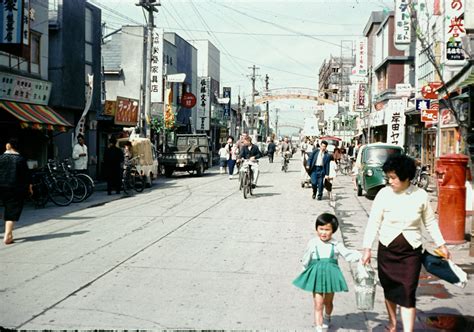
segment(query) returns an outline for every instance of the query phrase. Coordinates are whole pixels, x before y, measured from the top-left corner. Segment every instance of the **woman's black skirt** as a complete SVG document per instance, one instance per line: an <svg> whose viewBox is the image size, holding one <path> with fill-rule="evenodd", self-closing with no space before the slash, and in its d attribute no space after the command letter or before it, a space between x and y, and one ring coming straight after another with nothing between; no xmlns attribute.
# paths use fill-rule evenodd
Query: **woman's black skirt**
<svg viewBox="0 0 474 332"><path fill-rule="evenodd" d="M416 291L418 284L421 267L422 248L421 246L415 249L407 242L404 236L401 234L396 238L387 246L379 243L377 260L378 264L378 273L381 284L384 290L384 294L386 299L401 306L409 308L415 307L416 301Z"/></svg>

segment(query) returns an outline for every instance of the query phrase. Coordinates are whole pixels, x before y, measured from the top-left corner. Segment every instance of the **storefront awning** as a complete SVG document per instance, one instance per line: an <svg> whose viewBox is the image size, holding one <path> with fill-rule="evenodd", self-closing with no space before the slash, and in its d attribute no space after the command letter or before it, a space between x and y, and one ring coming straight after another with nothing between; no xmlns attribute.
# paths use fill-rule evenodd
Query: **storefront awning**
<svg viewBox="0 0 474 332"><path fill-rule="evenodd" d="M42 105L22 103L2 100L4 101L0 101L0 108L4 109L17 118L21 123L22 128L30 127L36 129L43 129L60 131L64 132L67 131L67 127L74 127L60 115L47 106Z"/></svg>

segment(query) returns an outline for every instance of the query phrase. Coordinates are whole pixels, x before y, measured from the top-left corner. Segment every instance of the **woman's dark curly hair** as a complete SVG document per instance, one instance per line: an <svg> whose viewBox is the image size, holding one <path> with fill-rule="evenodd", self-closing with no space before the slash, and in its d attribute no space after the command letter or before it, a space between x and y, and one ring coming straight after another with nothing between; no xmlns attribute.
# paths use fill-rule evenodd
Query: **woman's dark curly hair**
<svg viewBox="0 0 474 332"><path fill-rule="evenodd" d="M405 181L407 179L411 180L414 178L416 171L416 165L414 159L404 154L400 155L395 155L393 154L388 157L382 168L385 173L394 172L398 177L401 181Z"/></svg>
<svg viewBox="0 0 474 332"><path fill-rule="evenodd" d="M316 220L315 225L316 231L318 227L319 226L323 226L329 224L331 224L333 233L337 231L339 224L337 217L335 215L328 213L323 213L318 216Z"/></svg>

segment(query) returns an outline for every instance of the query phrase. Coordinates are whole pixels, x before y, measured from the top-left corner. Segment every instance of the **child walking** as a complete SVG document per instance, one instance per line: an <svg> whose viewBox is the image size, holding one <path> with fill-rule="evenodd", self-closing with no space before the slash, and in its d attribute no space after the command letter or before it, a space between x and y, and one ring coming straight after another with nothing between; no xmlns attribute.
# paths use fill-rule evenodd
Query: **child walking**
<svg viewBox="0 0 474 332"><path fill-rule="evenodd" d="M314 316L316 331L319 332L328 327L333 309L334 292L347 292L348 288L343 275L338 265L338 256L342 255L347 262L354 262L360 259L361 255L358 251L348 249L341 243L331 238L333 233L337 231L339 225L338 220L333 214L327 213L323 213L317 217L315 225L316 233L316 237L312 238L308 243L306 251L302 259L304 270L293 282L294 286L313 293L314 312Z"/></svg>

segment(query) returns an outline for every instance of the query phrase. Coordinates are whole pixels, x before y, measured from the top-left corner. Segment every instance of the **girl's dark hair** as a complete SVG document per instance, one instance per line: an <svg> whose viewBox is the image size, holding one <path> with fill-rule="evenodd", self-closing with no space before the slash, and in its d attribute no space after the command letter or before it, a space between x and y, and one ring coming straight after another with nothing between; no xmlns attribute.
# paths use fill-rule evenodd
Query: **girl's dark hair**
<svg viewBox="0 0 474 332"><path fill-rule="evenodd" d="M226 144L227 143L222 143L221 146L221 148L225 148Z"/></svg>
<svg viewBox="0 0 474 332"><path fill-rule="evenodd" d="M316 220L315 226L316 230L318 226L323 226L329 224L331 224L333 232L334 233L337 231L339 224L337 217L335 215L328 213L323 213L318 216Z"/></svg>
<svg viewBox="0 0 474 332"><path fill-rule="evenodd" d="M399 155L391 154L387 159L382 168L385 173L394 172L401 181L404 181L408 179L411 180L413 179L416 173L416 167L415 160L408 156L403 154Z"/></svg>

